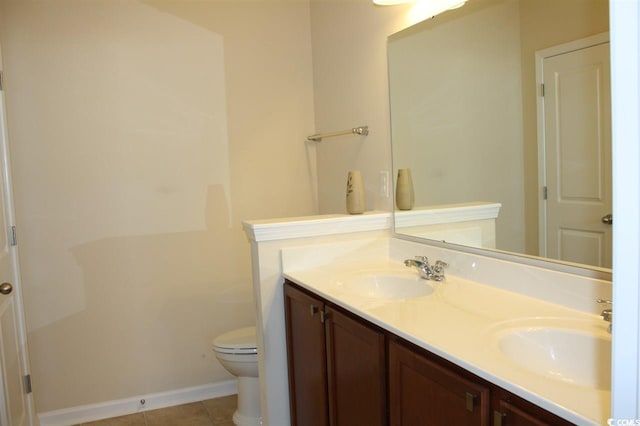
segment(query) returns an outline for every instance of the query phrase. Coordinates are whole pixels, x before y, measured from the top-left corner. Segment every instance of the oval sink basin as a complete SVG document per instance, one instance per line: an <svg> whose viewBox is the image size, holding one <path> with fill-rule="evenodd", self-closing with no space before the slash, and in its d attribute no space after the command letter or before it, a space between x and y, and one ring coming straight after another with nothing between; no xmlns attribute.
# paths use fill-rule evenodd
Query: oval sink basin
<svg viewBox="0 0 640 426"><path fill-rule="evenodd" d="M433 293L434 289L427 281L417 276L412 276L389 274L373 274L354 278L344 283L345 290L368 298L385 299L399 299L414 298L428 295Z"/></svg>
<svg viewBox="0 0 640 426"><path fill-rule="evenodd" d="M611 340L610 335L600 332L590 332L577 329L545 327L518 328L504 331L497 342L499 350L513 363L531 372L564 382L587 387L606 390L611 388Z"/></svg>

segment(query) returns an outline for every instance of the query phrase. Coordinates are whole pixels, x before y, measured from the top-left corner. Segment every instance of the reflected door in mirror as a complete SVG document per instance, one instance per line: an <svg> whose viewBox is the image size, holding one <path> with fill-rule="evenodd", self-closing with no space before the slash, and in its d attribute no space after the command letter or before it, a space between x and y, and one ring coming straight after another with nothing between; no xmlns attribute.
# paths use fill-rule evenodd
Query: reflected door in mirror
<svg viewBox="0 0 640 426"><path fill-rule="evenodd" d="M545 256L565 261L611 268L612 227L601 219L612 211L611 180L611 160L609 42L544 58L542 62L544 91L544 143L547 198L541 230L541 245L546 251ZM573 45L566 48L573 50Z"/></svg>

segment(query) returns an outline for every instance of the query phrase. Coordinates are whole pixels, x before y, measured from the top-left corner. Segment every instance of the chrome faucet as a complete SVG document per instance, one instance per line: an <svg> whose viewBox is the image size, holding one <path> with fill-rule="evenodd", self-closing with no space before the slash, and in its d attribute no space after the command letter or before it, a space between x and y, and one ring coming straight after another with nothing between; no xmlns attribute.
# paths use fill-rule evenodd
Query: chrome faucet
<svg viewBox="0 0 640 426"><path fill-rule="evenodd" d="M413 259L408 259L404 261L405 266L410 267L416 267L420 273L420 277L428 280L441 281L445 280L444 269L449 266L447 263L439 260L436 261L434 265L430 265L428 258L425 256L417 256Z"/></svg>
<svg viewBox="0 0 640 426"><path fill-rule="evenodd" d="M604 320L605 321L609 322L608 329L607 329L610 334L612 332L613 312L612 308L608 308L601 311L601 316ZM601 299L597 299L597 303L604 304L612 304L612 301L610 300Z"/></svg>

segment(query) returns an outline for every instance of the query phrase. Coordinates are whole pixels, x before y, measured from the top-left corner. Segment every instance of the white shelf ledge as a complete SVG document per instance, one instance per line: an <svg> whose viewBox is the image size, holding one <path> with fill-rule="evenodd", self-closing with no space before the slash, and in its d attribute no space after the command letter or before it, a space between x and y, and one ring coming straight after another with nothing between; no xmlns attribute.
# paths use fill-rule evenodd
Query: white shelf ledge
<svg viewBox="0 0 640 426"><path fill-rule="evenodd" d="M391 229L391 212L373 211L358 215L339 214L259 220L252 220L244 221L243 225L250 240L257 242L271 241L296 238L312 237L390 229Z"/></svg>
<svg viewBox="0 0 640 426"><path fill-rule="evenodd" d="M421 207L406 211L395 211L395 224L396 228L452 223L480 220L493 219L497 218L501 207L501 203L477 202Z"/></svg>

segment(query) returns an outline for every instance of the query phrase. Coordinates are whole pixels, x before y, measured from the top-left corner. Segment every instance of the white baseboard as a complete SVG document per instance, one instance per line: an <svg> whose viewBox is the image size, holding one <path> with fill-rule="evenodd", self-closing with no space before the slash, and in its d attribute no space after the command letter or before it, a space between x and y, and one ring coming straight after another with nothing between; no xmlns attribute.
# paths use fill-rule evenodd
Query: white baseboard
<svg viewBox="0 0 640 426"><path fill-rule="evenodd" d="M41 426L68 426L108 418L137 413L155 409L162 408L220 397L237 393L237 380L226 381L213 383L205 385L145 395L141 395L129 398L98 403L39 413L38 417Z"/></svg>

